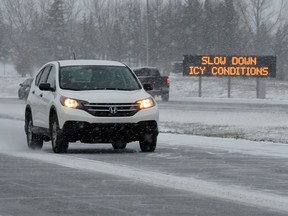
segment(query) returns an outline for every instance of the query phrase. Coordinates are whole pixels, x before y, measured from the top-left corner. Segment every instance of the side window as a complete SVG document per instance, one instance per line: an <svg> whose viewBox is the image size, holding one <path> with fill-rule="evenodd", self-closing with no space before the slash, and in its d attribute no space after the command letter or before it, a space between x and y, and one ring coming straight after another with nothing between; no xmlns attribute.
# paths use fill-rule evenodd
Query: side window
<svg viewBox="0 0 288 216"><path fill-rule="evenodd" d="M44 83L46 83L49 73L50 72L51 66L47 66L47 68L46 66L40 78L40 80L39 84Z"/></svg>
<svg viewBox="0 0 288 216"><path fill-rule="evenodd" d="M35 85L38 86L39 86L40 82L40 78L45 68L41 70L38 74L35 79Z"/></svg>
<svg viewBox="0 0 288 216"><path fill-rule="evenodd" d="M56 76L56 71L55 66L52 66L52 67L49 74L47 79L47 83L49 83L51 87L55 89L56 87L56 78L55 80Z"/></svg>

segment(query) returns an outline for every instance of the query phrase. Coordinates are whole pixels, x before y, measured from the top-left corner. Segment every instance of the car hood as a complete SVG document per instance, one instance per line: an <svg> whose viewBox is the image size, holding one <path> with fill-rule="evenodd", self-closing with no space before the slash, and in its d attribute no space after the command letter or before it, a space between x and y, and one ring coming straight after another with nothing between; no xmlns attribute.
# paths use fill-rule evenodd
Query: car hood
<svg viewBox="0 0 288 216"><path fill-rule="evenodd" d="M86 101L90 103L133 103L137 101L138 100L146 98L151 96L146 92L142 89L138 90L130 91L110 90L99 90L83 91L79 91L63 90L59 93L63 96L75 99Z"/></svg>

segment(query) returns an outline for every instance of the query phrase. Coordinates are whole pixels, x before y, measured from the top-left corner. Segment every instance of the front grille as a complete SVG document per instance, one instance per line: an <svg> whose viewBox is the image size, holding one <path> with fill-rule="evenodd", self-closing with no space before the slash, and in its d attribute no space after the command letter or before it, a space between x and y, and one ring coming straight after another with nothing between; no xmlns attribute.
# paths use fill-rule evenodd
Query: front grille
<svg viewBox="0 0 288 216"><path fill-rule="evenodd" d="M132 116L138 112L140 110L139 105L140 104L134 103L130 103L118 104L114 103L109 104L93 103L83 104L83 110L87 111L89 113L94 116L103 117L121 117Z"/></svg>

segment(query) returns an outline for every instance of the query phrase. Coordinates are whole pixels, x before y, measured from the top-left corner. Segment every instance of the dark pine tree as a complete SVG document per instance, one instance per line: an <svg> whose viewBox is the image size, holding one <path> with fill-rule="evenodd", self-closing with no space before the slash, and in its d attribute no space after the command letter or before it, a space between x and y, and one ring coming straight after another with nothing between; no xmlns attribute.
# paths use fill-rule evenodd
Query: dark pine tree
<svg viewBox="0 0 288 216"><path fill-rule="evenodd" d="M223 37L222 46L224 46L225 47L224 52L225 50L226 54L231 55L238 53L240 48L239 45L240 36L236 37L242 33L239 29L238 20L239 20L237 12L235 11L234 4L234 0L225 0L224 7L224 11L223 16L224 14L223 25Z"/></svg>
<svg viewBox="0 0 288 216"><path fill-rule="evenodd" d="M182 34L182 42L183 42L182 46L183 54L199 54L202 50L202 33L203 15L202 17L203 11L202 6L199 0L186 0L184 6L183 5L182 22L183 31Z"/></svg>
<svg viewBox="0 0 288 216"><path fill-rule="evenodd" d="M48 60L53 60L69 58L71 55L69 51L68 43L66 39L66 29L65 16L64 5L63 0L54 0L53 5L52 3L51 7L49 11L48 10L47 27L45 31L44 40L45 43L44 46L46 49L47 55L50 59Z"/></svg>
<svg viewBox="0 0 288 216"><path fill-rule="evenodd" d="M120 20L116 19L113 25L111 39L110 45L109 47L109 51L111 60L113 60L122 61L123 53L123 34L122 32Z"/></svg>
<svg viewBox="0 0 288 216"><path fill-rule="evenodd" d="M218 39L219 39L218 35L219 29L219 25L217 17L215 13L215 4L209 0L205 0L204 7L204 16L202 32L203 38L203 50L204 54L219 54L218 45Z"/></svg>

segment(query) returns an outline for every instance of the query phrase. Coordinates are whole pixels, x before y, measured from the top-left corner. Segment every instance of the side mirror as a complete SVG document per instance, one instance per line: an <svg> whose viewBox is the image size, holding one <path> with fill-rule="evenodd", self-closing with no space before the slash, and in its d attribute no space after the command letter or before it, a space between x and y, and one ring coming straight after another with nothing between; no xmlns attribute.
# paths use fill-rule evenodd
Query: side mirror
<svg viewBox="0 0 288 216"><path fill-rule="evenodd" d="M42 83L39 85L39 89L43 91L54 91L53 87L52 89L50 83Z"/></svg>
<svg viewBox="0 0 288 216"><path fill-rule="evenodd" d="M18 85L21 87L23 87L23 83L22 83Z"/></svg>
<svg viewBox="0 0 288 216"><path fill-rule="evenodd" d="M149 91L153 90L153 88L151 84L150 83L147 83L143 84L143 86L144 90Z"/></svg>

